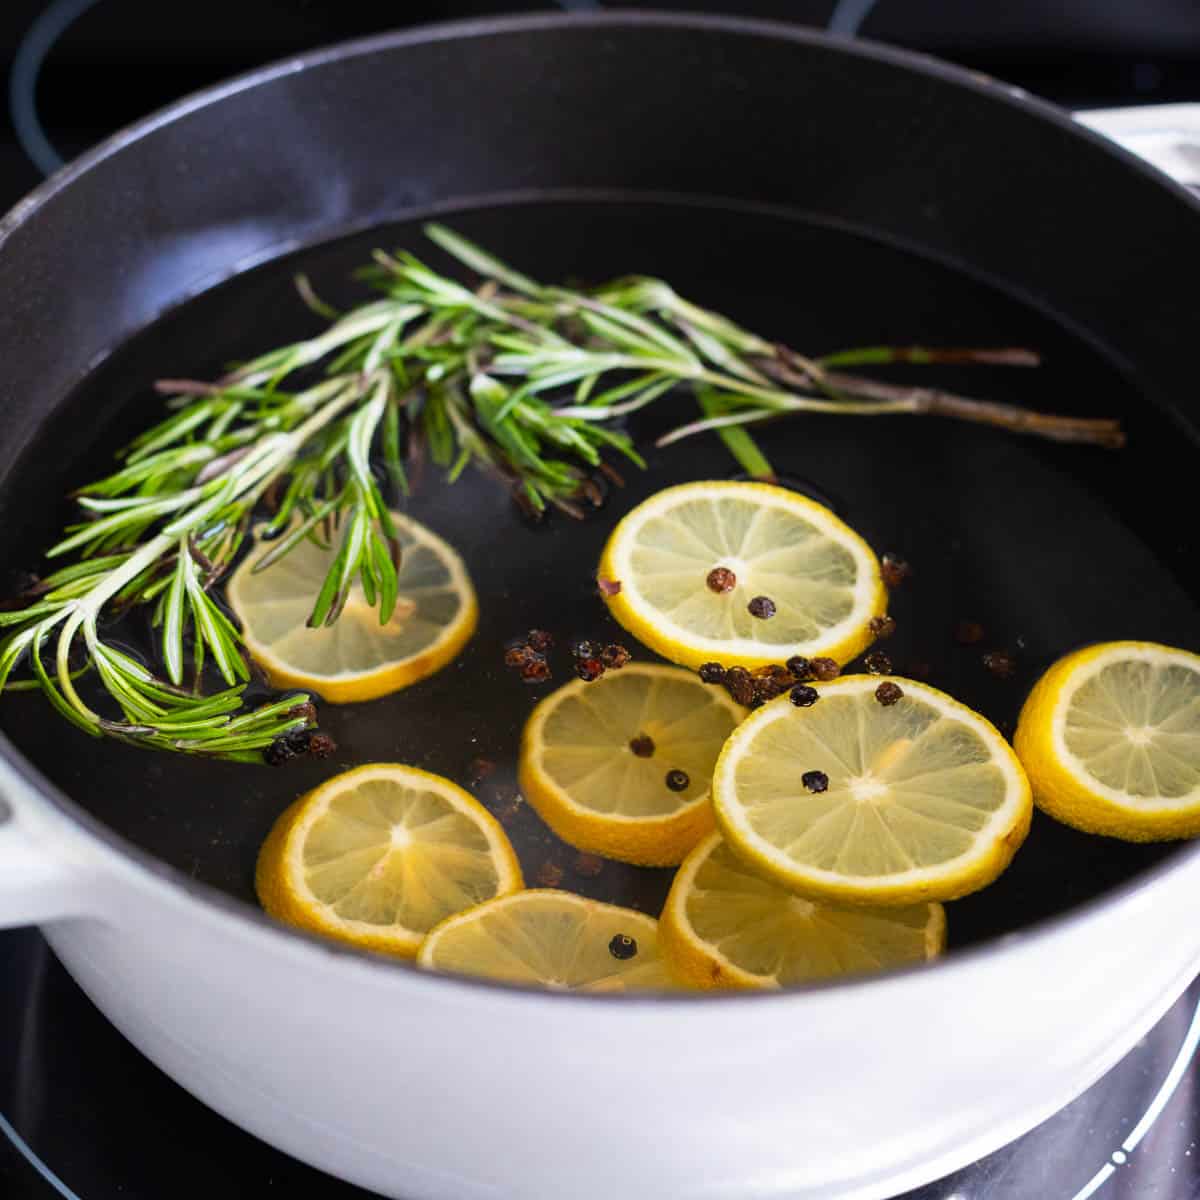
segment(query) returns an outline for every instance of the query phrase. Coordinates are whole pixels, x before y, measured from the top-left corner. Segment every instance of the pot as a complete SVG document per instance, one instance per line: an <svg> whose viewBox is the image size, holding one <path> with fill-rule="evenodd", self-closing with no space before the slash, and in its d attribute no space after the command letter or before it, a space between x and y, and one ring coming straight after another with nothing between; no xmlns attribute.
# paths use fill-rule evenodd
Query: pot
<svg viewBox="0 0 1200 1200"><path fill-rule="evenodd" d="M411 1200L641 1196L742 1200L876 1200L941 1176L1020 1135L1092 1084L1152 1026L1200 969L1200 929L1193 918L1200 854L1192 847L1161 855L1097 897L918 969L765 996L619 998L560 996L430 975L291 932L130 841L97 815L115 794L104 778L67 796L7 738L0 740L0 926L37 923L72 976L132 1044L206 1104L283 1151L383 1195ZM278 64L186 100L116 136L48 180L0 223L0 351L6 364L0 480L74 384L141 328L223 279L300 247L402 218L487 204L632 195L817 220L952 265L1053 319L1128 372L1153 417L1130 417L1162 476L1196 458L1191 356L1196 309L1186 265L1200 250L1200 206L1179 187L1048 106L992 82L914 55L743 20L622 15L494 20L376 38ZM7 496L4 517L20 524L19 497Z"/></svg>

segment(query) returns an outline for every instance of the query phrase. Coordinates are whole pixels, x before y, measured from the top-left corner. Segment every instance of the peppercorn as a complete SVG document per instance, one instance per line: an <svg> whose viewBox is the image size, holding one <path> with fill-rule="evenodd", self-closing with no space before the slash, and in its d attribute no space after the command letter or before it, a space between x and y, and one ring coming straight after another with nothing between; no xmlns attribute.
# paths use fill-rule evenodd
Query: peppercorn
<svg viewBox="0 0 1200 1200"><path fill-rule="evenodd" d="M311 702L304 702L288 710L286 714L288 718L302 718L311 723L315 723L317 716L316 706Z"/></svg>
<svg viewBox="0 0 1200 1200"><path fill-rule="evenodd" d="M520 669L533 659L535 653L527 646L521 645L509 648L506 652L504 658L505 665L511 668Z"/></svg>
<svg viewBox="0 0 1200 1200"><path fill-rule="evenodd" d="M578 639L572 642L570 649L571 654L577 658L591 658L596 656L596 649L593 643L585 639Z"/></svg>
<svg viewBox="0 0 1200 1200"><path fill-rule="evenodd" d="M866 656L863 661L868 673L879 675L891 674L893 670L893 665L889 656L882 651L874 651Z"/></svg>
<svg viewBox="0 0 1200 1200"><path fill-rule="evenodd" d="M625 647L619 644L608 644L600 651L599 658L607 669L622 669L631 659L631 654Z"/></svg>
<svg viewBox="0 0 1200 1200"><path fill-rule="evenodd" d="M557 888L561 883L563 876L563 868L554 862L546 859L541 865L536 874L536 881L540 886L548 888Z"/></svg>
<svg viewBox="0 0 1200 1200"><path fill-rule="evenodd" d="M337 749L337 744L331 736L323 733L314 731L308 741L308 755L320 759L325 759L331 756Z"/></svg>
<svg viewBox="0 0 1200 1200"><path fill-rule="evenodd" d="M911 574L911 566L906 560L892 553L884 553L881 562L881 577L886 586L893 589L902 585Z"/></svg>
<svg viewBox="0 0 1200 1200"><path fill-rule="evenodd" d="M738 703L744 706L749 706L755 697L755 685L749 671L742 667L736 666L728 669L725 674L723 682L731 697Z"/></svg>
<svg viewBox="0 0 1200 1200"><path fill-rule="evenodd" d="M621 581L610 580L600 576L597 580L597 586L600 593L605 596L611 597L620 593L622 589Z"/></svg>
<svg viewBox="0 0 1200 1200"><path fill-rule="evenodd" d="M590 683L596 680L605 672L604 663L597 658L590 657L577 660L575 666L576 673L580 679Z"/></svg>
<svg viewBox="0 0 1200 1200"><path fill-rule="evenodd" d="M594 878L600 874L604 867L604 859L597 855L581 851L573 860L572 867L575 873L586 878Z"/></svg>
<svg viewBox="0 0 1200 1200"><path fill-rule="evenodd" d="M765 702L775 698L790 688L795 682L791 674L782 667L774 664L757 669L753 674L755 689L756 699Z"/></svg>
<svg viewBox="0 0 1200 1200"><path fill-rule="evenodd" d="M888 707L894 705L902 698L904 693L898 685L890 681L885 681L877 687L874 694L877 701L883 706Z"/></svg>
<svg viewBox="0 0 1200 1200"><path fill-rule="evenodd" d="M819 698L819 692L809 685L801 684L792 688L789 694L789 698L792 704L798 707L811 707Z"/></svg>
<svg viewBox="0 0 1200 1200"><path fill-rule="evenodd" d="M541 653L546 651L554 645L553 635L544 630L532 629L527 633L526 644L535 651Z"/></svg>
<svg viewBox="0 0 1200 1200"><path fill-rule="evenodd" d="M653 756L655 749L655 743L649 735L640 733L629 741L629 748L635 756L646 758Z"/></svg>
<svg viewBox="0 0 1200 1200"><path fill-rule="evenodd" d="M787 659L785 665L786 669L794 678L798 682L805 680L812 677L812 665L807 657L795 655Z"/></svg>
<svg viewBox="0 0 1200 1200"><path fill-rule="evenodd" d="M968 620L961 620L956 624L953 635L955 641L962 645L971 645L978 644L985 636L985 629L979 622Z"/></svg>
<svg viewBox="0 0 1200 1200"><path fill-rule="evenodd" d="M712 569L706 577L706 586L713 592L717 594L727 593L736 587L737 581L735 573L728 568L719 566Z"/></svg>
<svg viewBox="0 0 1200 1200"><path fill-rule="evenodd" d="M828 682L838 677L842 671L839 664L830 657L818 657L811 660L810 668L815 679L822 682Z"/></svg>
<svg viewBox="0 0 1200 1200"><path fill-rule="evenodd" d="M638 945L636 939L628 935L622 934L616 934L609 942L608 947L610 954L615 958L623 961L633 958L638 952Z"/></svg>
<svg viewBox="0 0 1200 1200"><path fill-rule="evenodd" d="M551 678L551 670L545 660L539 655L533 655L521 669L521 676L523 681L530 684L543 683Z"/></svg>
<svg viewBox="0 0 1200 1200"><path fill-rule="evenodd" d="M996 677L1004 679L1010 678L1016 671L1016 662L1012 655L1006 650L997 650L986 653L982 656L983 665Z"/></svg>
<svg viewBox="0 0 1200 1200"><path fill-rule="evenodd" d="M263 750L264 761L271 766L280 766L296 756L296 752L288 745L286 737L278 737Z"/></svg>
<svg viewBox="0 0 1200 1200"><path fill-rule="evenodd" d="M879 615L871 618L868 624L868 629L873 636L879 639L885 639L891 637L896 629L896 621L889 615Z"/></svg>
<svg viewBox="0 0 1200 1200"><path fill-rule="evenodd" d="M665 777L666 786L672 791L679 792L685 791L690 782L688 774L684 771L676 768L668 771Z"/></svg>
<svg viewBox="0 0 1200 1200"><path fill-rule="evenodd" d="M776 604L767 596L757 596L752 598L747 607L750 614L759 619L771 619L776 613Z"/></svg>
<svg viewBox="0 0 1200 1200"><path fill-rule="evenodd" d="M828 788L829 782L827 774L819 770L809 770L802 775L801 781L806 790L815 793L824 793Z"/></svg>
<svg viewBox="0 0 1200 1200"><path fill-rule="evenodd" d="M709 662L702 665L699 669L699 676L704 683L711 684L719 684L724 681L726 673L725 669L720 663L714 662Z"/></svg>

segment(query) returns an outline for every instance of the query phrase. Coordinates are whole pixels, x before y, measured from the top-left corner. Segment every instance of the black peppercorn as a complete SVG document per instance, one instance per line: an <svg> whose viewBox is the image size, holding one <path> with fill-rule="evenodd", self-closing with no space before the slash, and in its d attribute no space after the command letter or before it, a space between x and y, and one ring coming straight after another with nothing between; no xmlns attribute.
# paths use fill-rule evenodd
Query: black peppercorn
<svg viewBox="0 0 1200 1200"><path fill-rule="evenodd" d="M598 658L590 657L577 660L575 666L577 676L586 682L592 682L599 678L605 671L604 664Z"/></svg>
<svg viewBox="0 0 1200 1200"><path fill-rule="evenodd" d="M639 757L647 758L652 756L655 751L655 744L652 739L648 735L640 733L630 740L629 747L632 753Z"/></svg>
<svg viewBox="0 0 1200 1200"><path fill-rule="evenodd" d="M795 655L787 659L785 665L787 671L799 682L812 677L812 665L807 657Z"/></svg>
<svg viewBox="0 0 1200 1200"><path fill-rule="evenodd" d="M827 774L819 770L811 770L802 774L801 781L806 790L815 793L823 793L828 789L829 781Z"/></svg>
<svg viewBox="0 0 1200 1200"><path fill-rule="evenodd" d="M633 958L638 952L638 945L636 939L628 935L622 934L617 934L610 940L608 947L610 954L618 960L627 960Z"/></svg>
<svg viewBox="0 0 1200 1200"><path fill-rule="evenodd" d="M819 698L819 692L809 685L801 684L792 688L789 694L790 702L797 707L809 707L816 703Z"/></svg>
<svg viewBox="0 0 1200 1200"><path fill-rule="evenodd" d="M672 791L679 792L685 791L690 782L689 776L682 770L676 768L668 771L665 777L666 786Z"/></svg>
<svg viewBox="0 0 1200 1200"><path fill-rule="evenodd" d="M902 698L904 693L898 685L890 681L885 681L877 687L874 694L877 701L885 707L892 706Z"/></svg>
<svg viewBox="0 0 1200 1200"><path fill-rule="evenodd" d="M882 675L891 674L893 670L893 665L889 656L881 651L875 651L866 656L863 661L867 671L871 674Z"/></svg>
<svg viewBox="0 0 1200 1200"><path fill-rule="evenodd" d="M752 598L747 607L751 615L759 619L771 619L776 613L776 604L767 596L757 596Z"/></svg>
<svg viewBox="0 0 1200 1200"><path fill-rule="evenodd" d="M596 653L596 649L592 642L585 639L578 639L571 644L570 651L573 656L577 658L590 658L594 657Z"/></svg>
<svg viewBox="0 0 1200 1200"><path fill-rule="evenodd" d="M537 629L532 629L527 633L526 644L532 649L540 653L550 649L554 643L554 638L548 631Z"/></svg>
<svg viewBox="0 0 1200 1200"><path fill-rule="evenodd" d="M720 664L716 662L709 662L702 665L699 669L699 675L702 681L709 684L719 684L724 681L726 673L725 668Z"/></svg>

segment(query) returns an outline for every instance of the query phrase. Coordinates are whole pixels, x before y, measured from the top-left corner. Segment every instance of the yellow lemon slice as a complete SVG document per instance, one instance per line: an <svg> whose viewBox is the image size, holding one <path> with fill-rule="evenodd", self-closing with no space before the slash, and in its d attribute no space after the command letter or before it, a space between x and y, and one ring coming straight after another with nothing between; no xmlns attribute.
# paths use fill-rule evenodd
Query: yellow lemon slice
<svg viewBox="0 0 1200 1200"><path fill-rule="evenodd" d="M696 847L678 870L660 920L660 952L678 980L696 988L775 989L849 974L871 972L933 959L945 946L946 922L943 906L936 903L881 909L844 908L802 898L757 875L736 856L718 832Z"/></svg>
<svg viewBox="0 0 1200 1200"><path fill-rule="evenodd" d="M1037 805L1052 816L1078 829L1139 842L1200 836L1200 656L1156 643L1124 641L1093 645L1059 659L1037 682L1022 710L1013 744L1031 780Z"/></svg>
<svg viewBox="0 0 1200 1200"><path fill-rule="evenodd" d="M378 610L368 604L357 581L342 613L332 626L311 629L305 624L335 554L306 540L257 575L253 567L262 556L257 546L232 575L227 588L228 601L242 625L245 644L275 686L309 688L333 704L370 700L410 685L440 670L459 653L475 629L478 609L475 593L463 561L450 545L420 523L402 514L393 513L401 550L396 608L386 625L380 625Z"/></svg>
<svg viewBox="0 0 1200 1200"><path fill-rule="evenodd" d="M671 987L671 980L658 955L657 921L640 913L556 890L530 890L486 903L443 922L426 937L417 959L420 966L439 971L486 977L511 983L537 985L556 990L596 992L616 992Z"/></svg>
<svg viewBox="0 0 1200 1200"><path fill-rule="evenodd" d="M534 709L523 733L518 770L519 787L541 816L561 838L577 848L639 865L675 865L714 826L709 797L712 770L726 738L745 713L723 691L705 685L694 675L678 668L634 663L588 684L577 679L550 694Z"/></svg>
<svg viewBox="0 0 1200 1200"><path fill-rule="evenodd" d="M791 655L827 656L843 663L858 654L874 639L867 623L886 610L887 597L876 556L860 537L826 508L788 489L758 483L696 482L662 490L622 518L605 545L598 572L602 591L614 617L636 638L668 659L696 669L708 660L750 668L783 661Z"/></svg>
<svg viewBox="0 0 1200 1200"><path fill-rule="evenodd" d="M802 896L858 905L897 905L959 897L989 884L1008 864L1028 831L1032 808L1029 783L1012 749L987 720L936 689L908 680L896 680L904 696L887 707L877 700L878 676L846 676L821 687L819 701L809 708L796 708L785 696L762 707L737 728L726 744L714 772L713 795L718 825L735 851L755 869Z"/></svg>
<svg viewBox="0 0 1200 1200"><path fill-rule="evenodd" d="M282 921L368 949L412 958L429 930L448 916L524 886L515 853L498 822L468 793L444 778L401 764L371 764L338 775L297 801L280 816L258 854L256 888L265 911Z"/></svg>

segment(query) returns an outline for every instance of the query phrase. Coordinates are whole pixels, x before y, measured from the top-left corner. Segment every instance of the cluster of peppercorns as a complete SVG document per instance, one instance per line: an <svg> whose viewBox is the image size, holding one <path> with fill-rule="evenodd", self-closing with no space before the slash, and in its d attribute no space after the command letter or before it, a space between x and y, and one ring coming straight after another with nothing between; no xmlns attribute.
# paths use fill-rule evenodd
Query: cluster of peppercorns
<svg viewBox="0 0 1200 1200"><path fill-rule="evenodd" d="M751 671L741 666L727 668L716 662L704 663L699 670L700 677L705 683L722 685L737 703L753 709L787 692L793 704L802 707L811 706L819 697L818 691L809 685L809 681L829 681L840 675L840 667L832 658L820 657L809 659L795 654L783 664L769 664Z"/></svg>
<svg viewBox="0 0 1200 1200"><path fill-rule="evenodd" d="M505 665L519 673L523 681L530 684L536 684L548 681L551 677L551 670L546 657L547 652L554 644L554 637L546 631L538 629L530 629L524 639L510 643L506 650L504 659Z"/></svg>
<svg viewBox="0 0 1200 1200"><path fill-rule="evenodd" d="M275 739L264 751L264 759L269 766L280 766L295 758L307 755L321 759L329 757L337 748L336 743L333 738L312 728L303 728L290 731Z"/></svg>
<svg viewBox="0 0 1200 1200"><path fill-rule="evenodd" d="M631 653L623 646L615 643L599 646L585 639L579 639L572 644L571 653L575 660L575 672L584 682L592 682L599 678L607 670L619 670L631 660Z"/></svg>
<svg viewBox="0 0 1200 1200"><path fill-rule="evenodd" d="M552 674L547 652L554 646L554 637L545 630L532 629L523 638L509 643L506 649L504 660L506 665L519 673L526 683L536 684L548 681ZM584 639L579 639L571 643L570 650L576 674L587 683L599 678L607 670L620 669L631 661L631 653L623 646L615 643L600 645Z"/></svg>

